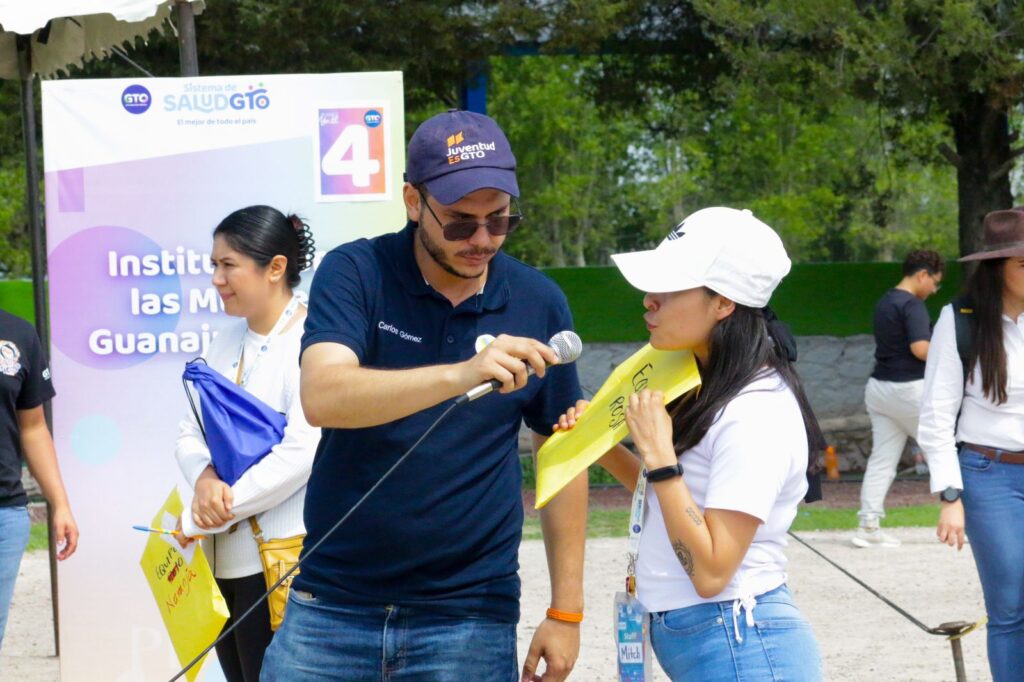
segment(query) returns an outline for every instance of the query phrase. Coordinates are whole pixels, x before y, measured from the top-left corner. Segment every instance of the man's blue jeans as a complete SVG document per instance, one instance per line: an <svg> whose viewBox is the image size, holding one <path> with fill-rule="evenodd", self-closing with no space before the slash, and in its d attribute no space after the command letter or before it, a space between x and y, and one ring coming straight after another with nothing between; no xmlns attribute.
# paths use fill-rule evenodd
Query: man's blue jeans
<svg viewBox="0 0 1024 682"><path fill-rule="evenodd" d="M673 682L769 682L773 680L785 680L789 682L819 682L822 678L821 663L817 643L811 628L794 604L788 588L784 585L757 597L751 611L753 626L749 624L746 608L741 608L733 601L708 603L652 614L651 638L654 651L659 663Z"/></svg>
<svg viewBox="0 0 1024 682"><path fill-rule="evenodd" d="M463 682L467 680L514 682L518 679L515 624L484 619L450 617L407 607L389 606L381 607L329 604L307 593L291 590L285 619L266 652L260 678L261 682L349 681L354 682Z"/></svg>
<svg viewBox="0 0 1024 682"><path fill-rule="evenodd" d="M16 506L12 507L0 507L0 646L2 643L7 622L9 608L12 598L22 556L28 544L30 527L29 515L25 506Z"/></svg>
<svg viewBox="0 0 1024 682"><path fill-rule="evenodd" d="M967 447L963 446L960 453L960 464L964 487L962 496L965 512L965 526L980 578L988 617L987 634L989 664L994 682L1020 680L1024 666L1024 465L993 461Z"/></svg>

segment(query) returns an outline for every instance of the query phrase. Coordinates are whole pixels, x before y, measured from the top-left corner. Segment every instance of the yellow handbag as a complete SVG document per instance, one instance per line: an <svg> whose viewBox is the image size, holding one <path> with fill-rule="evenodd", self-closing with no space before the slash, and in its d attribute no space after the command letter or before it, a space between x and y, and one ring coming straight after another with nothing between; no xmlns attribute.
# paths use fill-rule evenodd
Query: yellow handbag
<svg viewBox="0 0 1024 682"><path fill-rule="evenodd" d="M279 539L265 540L261 529L254 516L249 518L253 535L257 543L267 588L269 589L299 561L305 534ZM282 623L285 613L291 582L300 571L295 571L288 579L281 583L267 598L270 616L270 624L272 631L276 631Z"/></svg>

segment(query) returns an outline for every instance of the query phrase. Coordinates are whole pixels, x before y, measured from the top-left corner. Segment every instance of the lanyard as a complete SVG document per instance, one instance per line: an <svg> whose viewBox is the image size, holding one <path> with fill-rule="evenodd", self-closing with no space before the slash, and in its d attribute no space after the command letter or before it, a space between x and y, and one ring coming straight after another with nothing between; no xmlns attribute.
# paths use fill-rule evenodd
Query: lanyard
<svg viewBox="0 0 1024 682"><path fill-rule="evenodd" d="M646 497L648 484L646 467L643 467L633 493L629 525L628 561L626 587L628 594L636 595L636 581L635 572L636 562L638 558L644 523Z"/></svg>
<svg viewBox="0 0 1024 682"><path fill-rule="evenodd" d="M268 350L272 341L289 322L304 298L300 294L295 293L264 342L257 351L256 355L240 374L236 372L236 384L245 387L258 361ZM247 332L243 334L238 353L232 368L238 370L242 364L245 348Z"/></svg>

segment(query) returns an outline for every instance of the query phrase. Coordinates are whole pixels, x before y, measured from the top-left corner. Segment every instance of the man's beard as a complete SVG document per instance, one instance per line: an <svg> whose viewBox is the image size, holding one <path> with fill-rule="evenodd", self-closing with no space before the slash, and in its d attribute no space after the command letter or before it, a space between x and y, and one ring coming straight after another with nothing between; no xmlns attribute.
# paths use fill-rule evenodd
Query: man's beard
<svg viewBox="0 0 1024 682"><path fill-rule="evenodd" d="M440 246L427 233L426 229L421 225L418 229L420 241L424 248L438 266L451 275L464 279L477 279L483 275L484 271L473 274L468 274L457 270L449 261L447 256ZM482 249L470 248L463 251L457 252L461 255L473 256L482 255L494 255L498 249L488 248Z"/></svg>

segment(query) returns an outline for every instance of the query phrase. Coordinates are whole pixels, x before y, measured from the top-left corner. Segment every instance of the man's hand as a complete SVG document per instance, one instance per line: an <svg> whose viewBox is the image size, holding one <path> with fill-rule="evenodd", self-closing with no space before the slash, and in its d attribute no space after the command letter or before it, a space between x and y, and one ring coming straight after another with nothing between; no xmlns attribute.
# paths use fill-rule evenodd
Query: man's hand
<svg viewBox="0 0 1024 682"><path fill-rule="evenodd" d="M528 378L527 368L531 366L537 377L543 377L548 365L556 364L558 359L553 349L541 342L531 338L500 335L491 344L468 360L459 364L460 382L467 390L495 378L502 383L499 392L506 393L519 389L526 385Z"/></svg>
<svg viewBox="0 0 1024 682"><path fill-rule="evenodd" d="M215 528L230 522L235 518L231 510L233 502L233 494L230 487L218 477L213 467L207 467L196 482L195 491L191 509L193 521L199 528L208 529Z"/></svg>
<svg viewBox="0 0 1024 682"><path fill-rule="evenodd" d="M937 536L940 542L953 546L956 545L957 549L961 551L965 541L964 529L965 525L965 517L962 501L958 499L954 502L940 502L940 516L937 528Z"/></svg>
<svg viewBox="0 0 1024 682"><path fill-rule="evenodd" d="M79 537L79 531L76 523L68 507L60 507L52 509L52 523L56 545L60 548L57 559L63 561L72 555L77 548Z"/></svg>
<svg viewBox="0 0 1024 682"><path fill-rule="evenodd" d="M580 625L546 618L535 631L522 671L521 682L560 682L568 677L578 657L580 644ZM537 668L541 658L545 661L546 667L543 675L537 674Z"/></svg>
<svg viewBox="0 0 1024 682"><path fill-rule="evenodd" d="M579 399L574 407L571 407L559 417L559 421L553 425L553 432L561 431L571 430L575 425L577 420L589 406L590 402L584 399Z"/></svg>

